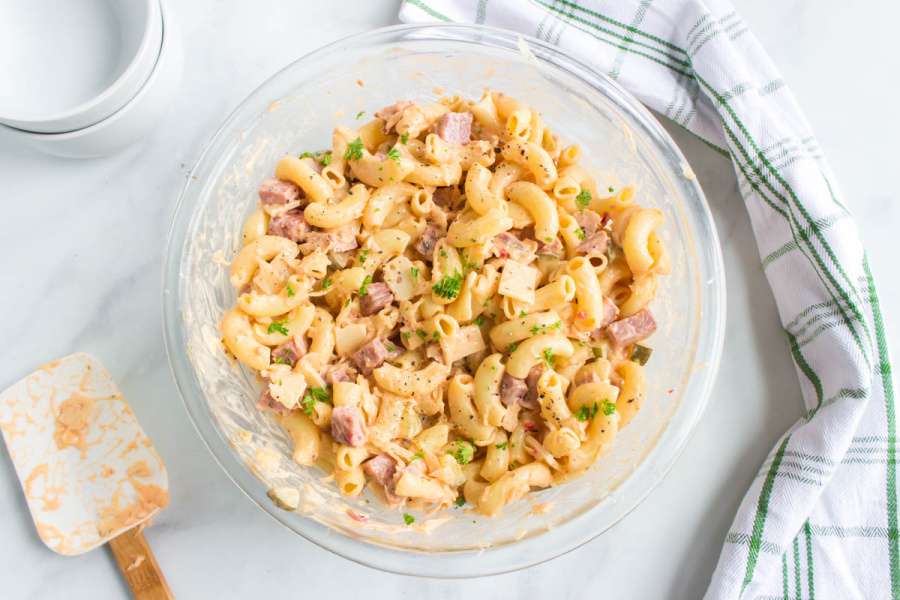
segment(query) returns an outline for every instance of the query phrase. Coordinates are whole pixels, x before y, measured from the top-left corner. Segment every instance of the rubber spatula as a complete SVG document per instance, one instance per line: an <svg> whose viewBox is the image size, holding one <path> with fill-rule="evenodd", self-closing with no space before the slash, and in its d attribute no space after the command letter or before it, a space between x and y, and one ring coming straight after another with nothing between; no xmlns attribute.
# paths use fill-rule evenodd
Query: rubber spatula
<svg viewBox="0 0 900 600"><path fill-rule="evenodd" d="M64 555L78 555L108 542L118 565L136 598L150 600L174 598L142 533L150 518L168 504L168 483L166 471L160 457L106 369L92 356L78 353L44 365L0 394L0 429L21 484L39 537L52 550Z"/></svg>

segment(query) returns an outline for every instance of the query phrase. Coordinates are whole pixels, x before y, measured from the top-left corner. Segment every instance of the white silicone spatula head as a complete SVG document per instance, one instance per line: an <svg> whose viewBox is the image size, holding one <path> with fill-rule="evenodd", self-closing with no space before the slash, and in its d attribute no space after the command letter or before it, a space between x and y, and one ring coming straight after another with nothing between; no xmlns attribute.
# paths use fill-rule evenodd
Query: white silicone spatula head
<svg viewBox="0 0 900 600"><path fill-rule="evenodd" d="M109 374L96 358L81 352L47 364L0 394L0 428L21 483L39 536L49 548L63 555L76 555L92 549L147 520L168 504L168 482L165 468L158 454Z"/></svg>

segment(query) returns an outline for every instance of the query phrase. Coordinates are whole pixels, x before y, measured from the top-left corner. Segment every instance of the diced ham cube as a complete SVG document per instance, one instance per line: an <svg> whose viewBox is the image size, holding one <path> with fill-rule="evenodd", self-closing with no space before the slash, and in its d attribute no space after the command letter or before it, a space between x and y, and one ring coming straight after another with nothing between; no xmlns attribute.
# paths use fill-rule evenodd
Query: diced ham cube
<svg viewBox="0 0 900 600"><path fill-rule="evenodd" d="M280 414L284 414L288 412L288 409L281 403L276 400L271 394L267 382L258 400L257 406L262 409L272 410Z"/></svg>
<svg viewBox="0 0 900 600"><path fill-rule="evenodd" d="M329 251L340 253L349 251L358 248L358 243L356 237L356 228L351 224L349 224L338 228L326 231L312 231L305 235L303 247L301 245L301 250L304 254L308 254L316 250Z"/></svg>
<svg viewBox="0 0 900 600"><path fill-rule="evenodd" d="M258 191L261 202L265 205L283 205L298 200L302 194L301 188L292 182L280 180L275 178L271 178L264 181L260 186Z"/></svg>
<svg viewBox="0 0 900 600"><path fill-rule="evenodd" d="M527 388L527 392L525 396L520 402L524 409L535 410L539 408L538 395L538 389L537 384L543 372L543 367L539 364L532 367L525 380Z"/></svg>
<svg viewBox="0 0 900 600"><path fill-rule="evenodd" d="M606 254L608 248L609 238L608 234L605 230L601 230L583 240L576 249L577 252L592 256L600 256Z"/></svg>
<svg viewBox="0 0 900 600"><path fill-rule="evenodd" d="M371 375L372 371L376 368L382 365L389 355L389 352L381 338L375 338L363 346L350 356L351 359L356 366L358 370L367 376Z"/></svg>
<svg viewBox="0 0 900 600"><path fill-rule="evenodd" d="M365 422L362 414L359 408L355 406L339 406L332 409L331 420L331 434L334 440L338 443L355 447L361 446L366 440Z"/></svg>
<svg viewBox="0 0 900 600"><path fill-rule="evenodd" d="M299 359L299 358L305 354L305 349L298 348L293 339L280 345L272 351L272 361L276 363L289 365L289 366L293 367Z"/></svg>
<svg viewBox="0 0 900 600"><path fill-rule="evenodd" d="M437 242L443 235L440 229L433 225L428 225L423 231L417 240L414 245L414 249L422 255L430 260Z"/></svg>
<svg viewBox="0 0 900 600"><path fill-rule="evenodd" d="M445 210L455 210L460 199L462 198L458 188L452 186L450 187L440 187L436 188L432 196L432 199L435 204Z"/></svg>
<svg viewBox="0 0 900 600"><path fill-rule="evenodd" d="M468 144L471 138L471 134L473 118L472 113L466 112L461 113L457 112L450 112L443 115L438 121L435 127L436 132L445 142L463 145Z"/></svg>
<svg viewBox="0 0 900 600"><path fill-rule="evenodd" d="M381 282L368 284L366 291L366 295L359 297L360 311L363 316L369 316L377 313L387 306L390 305L394 298L393 294L385 283Z"/></svg>
<svg viewBox="0 0 900 600"><path fill-rule="evenodd" d="M603 302L603 309L602 320L598 325L591 333L591 338L597 340L601 339L603 337L606 327L612 323L617 317L619 313L618 307L609 297L604 297Z"/></svg>
<svg viewBox="0 0 900 600"><path fill-rule="evenodd" d="M508 407L520 402L525 396L528 390L528 387L524 380L512 376L505 372L501 380L500 391L500 398L502 403Z"/></svg>
<svg viewBox="0 0 900 600"><path fill-rule="evenodd" d="M387 489L392 487L397 463L389 454L382 453L363 463L363 469L365 473L371 480Z"/></svg>
<svg viewBox="0 0 900 600"><path fill-rule="evenodd" d="M600 231L603 227L604 223L602 218L595 212L587 209L575 212L575 219L587 238L591 237Z"/></svg>
<svg viewBox="0 0 900 600"><path fill-rule="evenodd" d="M564 248L562 242L557 238L553 238L551 242L539 241L538 244L537 254L542 255L546 255L560 257L564 256Z"/></svg>
<svg viewBox="0 0 900 600"><path fill-rule="evenodd" d="M514 235L508 232L502 232L493 238L492 242L493 246L492 253L499 258L510 258L515 261L524 264L529 264L534 260L537 247L537 243L532 240L527 240L523 241Z"/></svg>
<svg viewBox="0 0 900 600"><path fill-rule="evenodd" d="M621 348L640 341L650 336L656 329L656 324L650 310L644 309L629 317L615 321L607 327L607 335L616 346Z"/></svg>
<svg viewBox="0 0 900 600"><path fill-rule="evenodd" d="M293 209L283 214L273 217L269 223L268 234L287 238L296 242L300 242L304 240L309 233L311 228L306 221L302 209Z"/></svg>
<svg viewBox="0 0 900 600"><path fill-rule="evenodd" d="M391 105L383 108L375 113L375 116L385 121L383 128L384 133L389 133L396 125L402 117L405 109L414 105L413 101L403 100Z"/></svg>
<svg viewBox="0 0 900 600"><path fill-rule="evenodd" d="M329 365L325 373L324 378L328 384L332 385L332 386L339 382L348 381L353 381L355 378L355 372L349 365L343 362L341 362L331 365Z"/></svg>

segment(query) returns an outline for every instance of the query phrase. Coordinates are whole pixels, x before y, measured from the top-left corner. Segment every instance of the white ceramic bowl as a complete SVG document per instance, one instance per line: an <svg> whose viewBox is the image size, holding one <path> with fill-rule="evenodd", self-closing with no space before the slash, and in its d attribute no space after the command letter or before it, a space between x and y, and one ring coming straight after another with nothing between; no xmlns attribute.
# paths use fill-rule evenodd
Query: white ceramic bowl
<svg viewBox="0 0 900 600"><path fill-rule="evenodd" d="M149 77L134 97L110 117L84 128L63 133L37 133L9 127L0 126L0 133L48 154L70 158L91 158L112 154L138 141L147 134L162 114L177 89L182 73L182 49L177 29L171 18L171 12L166 10L165 3L155 0L160 8L163 33L161 51Z"/></svg>
<svg viewBox="0 0 900 600"><path fill-rule="evenodd" d="M148 80L158 60L162 44L163 26L159 0L80 0L61 2L50 0L1 0L3 17L0 21L0 123L30 132L57 133L78 130L106 119L131 101Z"/></svg>

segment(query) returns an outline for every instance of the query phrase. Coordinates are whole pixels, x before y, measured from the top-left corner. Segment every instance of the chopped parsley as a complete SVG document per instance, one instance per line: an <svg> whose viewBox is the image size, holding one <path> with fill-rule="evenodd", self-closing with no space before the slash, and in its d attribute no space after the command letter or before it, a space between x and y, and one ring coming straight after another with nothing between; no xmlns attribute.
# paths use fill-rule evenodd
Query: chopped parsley
<svg viewBox="0 0 900 600"><path fill-rule="evenodd" d="M427 333L422 329L420 328L416 330L417 337L418 335L424 341L427 337Z"/></svg>
<svg viewBox="0 0 900 600"><path fill-rule="evenodd" d="M616 405L612 402L608 400L604 400L601 409L604 415L609 416L616 412Z"/></svg>
<svg viewBox="0 0 900 600"><path fill-rule="evenodd" d="M283 321L274 321L270 323L267 329L267 333L270 334L277 332L285 336L290 335L289 331L285 325Z"/></svg>
<svg viewBox="0 0 900 600"><path fill-rule="evenodd" d="M541 330L543 326L540 326L536 324L531 327L530 332L534 335L536 334Z"/></svg>
<svg viewBox="0 0 900 600"><path fill-rule="evenodd" d="M583 210L591 203L592 197L589 191L582 189L576 197L576 202L579 208Z"/></svg>
<svg viewBox="0 0 900 600"><path fill-rule="evenodd" d="M321 162L323 166L328 166L332 161L333 157L331 152L329 151L324 154L321 159Z"/></svg>
<svg viewBox="0 0 900 600"><path fill-rule="evenodd" d="M392 148L388 151L387 156L388 158L395 161L395 162L399 163L400 161L401 156L399 151L395 148Z"/></svg>
<svg viewBox="0 0 900 600"><path fill-rule="evenodd" d="M305 414L311 415L317 402L330 403L331 399L329 392L325 388L319 387L309 387L301 401L301 406Z"/></svg>
<svg viewBox="0 0 900 600"><path fill-rule="evenodd" d="M597 402L594 402L591 406L583 405L575 412L575 416L577 420L583 422L593 418L597 413L599 409Z"/></svg>
<svg viewBox="0 0 900 600"><path fill-rule="evenodd" d="M462 283L462 274L458 271L456 271L453 276L445 276L435 284L432 287L432 291L440 297L451 300L455 299L458 295L460 291Z"/></svg>
<svg viewBox="0 0 900 600"><path fill-rule="evenodd" d="M402 331L401 336L404 341L408 341L411 337L412 336L412 332L408 331Z"/></svg>
<svg viewBox="0 0 900 600"><path fill-rule="evenodd" d="M306 158L314 158L314 154L313 153L308 151L305 151L299 155L300 160L301 159Z"/></svg>
<svg viewBox="0 0 900 600"><path fill-rule="evenodd" d="M409 135L407 131L401 135L400 139L401 143L405 145L407 144L409 139Z"/></svg>
<svg viewBox="0 0 900 600"><path fill-rule="evenodd" d="M481 269L482 265L466 261L463 265L464 273L468 275L468 272L477 271Z"/></svg>
<svg viewBox="0 0 900 600"><path fill-rule="evenodd" d="M436 342L440 341L440 337L441 337L439 332L436 328L432 333L432 340Z"/></svg>
<svg viewBox="0 0 900 600"><path fill-rule="evenodd" d="M416 267L411 267L410 269L410 273L413 280L413 281L417 281L417 280L419 273L419 269Z"/></svg>
<svg viewBox="0 0 900 600"><path fill-rule="evenodd" d="M454 502L455 506L458 507L462 507L466 502L465 498L463 495L459 495L455 501Z"/></svg>
<svg viewBox="0 0 900 600"><path fill-rule="evenodd" d="M295 291L291 284L289 282L286 286L286 290L287 294L288 297L292 297L295 295Z"/></svg>
<svg viewBox="0 0 900 600"><path fill-rule="evenodd" d="M439 253L440 257L443 258L447 258L448 256L448 255L446 251L447 250L441 249Z"/></svg>
<svg viewBox="0 0 900 600"><path fill-rule="evenodd" d="M515 352L519 345L520 344L516 342L509 345L507 349L507 353L511 354L511 353Z"/></svg>
<svg viewBox="0 0 900 600"><path fill-rule="evenodd" d="M527 315L527 314L525 310L521 310L519 314L519 317L523 317Z"/></svg>
<svg viewBox="0 0 900 600"><path fill-rule="evenodd" d="M392 343L389 342L385 344L385 348L390 352L395 352L398 348Z"/></svg>
<svg viewBox="0 0 900 600"><path fill-rule="evenodd" d="M609 193L613 193L614 192L614 188L613 187L609 187L608 190Z"/></svg>
<svg viewBox="0 0 900 600"><path fill-rule="evenodd" d="M329 289L332 284L332 280L330 278L326 278L322 280L322 285L321 290L325 290Z"/></svg>
<svg viewBox="0 0 900 600"><path fill-rule="evenodd" d="M291 365L291 361L285 356L284 355L280 355L276 357L275 356L274 363L278 364L282 364Z"/></svg>
<svg viewBox="0 0 900 600"><path fill-rule="evenodd" d="M357 120L361 118L365 113L365 111L360 111L356 114L355 119Z"/></svg>
<svg viewBox="0 0 900 600"><path fill-rule="evenodd" d="M580 227L579 227L575 229L575 234L578 239L582 241L585 240L586 236L584 230Z"/></svg>
<svg viewBox="0 0 900 600"><path fill-rule="evenodd" d="M484 323L484 316L480 314L474 319L474 323L478 326L481 327Z"/></svg>
<svg viewBox="0 0 900 600"><path fill-rule="evenodd" d="M604 354L602 348L597 347L593 347L592 349L592 353L595 358L602 358Z"/></svg>
<svg viewBox="0 0 900 600"><path fill-rule="evenodd" d="M413 516L408 513L404 513L403 518L404 522L407 526L412 524L415 522L415 518Z"/></svg>
<svg viewBox="0 0 900 600"><path fill-rule="evenodd" d="M472 459L474 455L474 449L472 445L467 442L459 440L450 443L447 453L454 457L458 464L463 465L468 464Z"/></svg>
<svg viewBox="0 0 900 600"><path fill-rule="evenodd" d="M555 363L555 358L552 348L545 348L542 352L542 357L546 364L550 367L554 367Z"/></svg>
<svg viewBox="0 0 900 600"><path fill-rule="evenodd" d="M505 441L504 442L496 444L495 446L497 449L504 450L508 448L508 443L509 442Z"/></svg>
<svg viewBox="0 0 900 600"><path fill-rule="evenodd" d="M366 275L359 289L358 294L361 298L368 294L368 287L373 281L371 275Z"/></svg>
<svg viewBox="0 0 900 600"><path fill-rule="evenodd" d="M362 249L359 253L358 257L359 259L360 264L364 264L367 259L369 253L369 249Z"/></svg>
<svg viewBox="0 0 900 600"><path fill-rule="evenodd" d="M344 155L344 159L349 160L358 160L362 158L364 146L360 137L357 137L356 139L349 143Z"/></svg>

